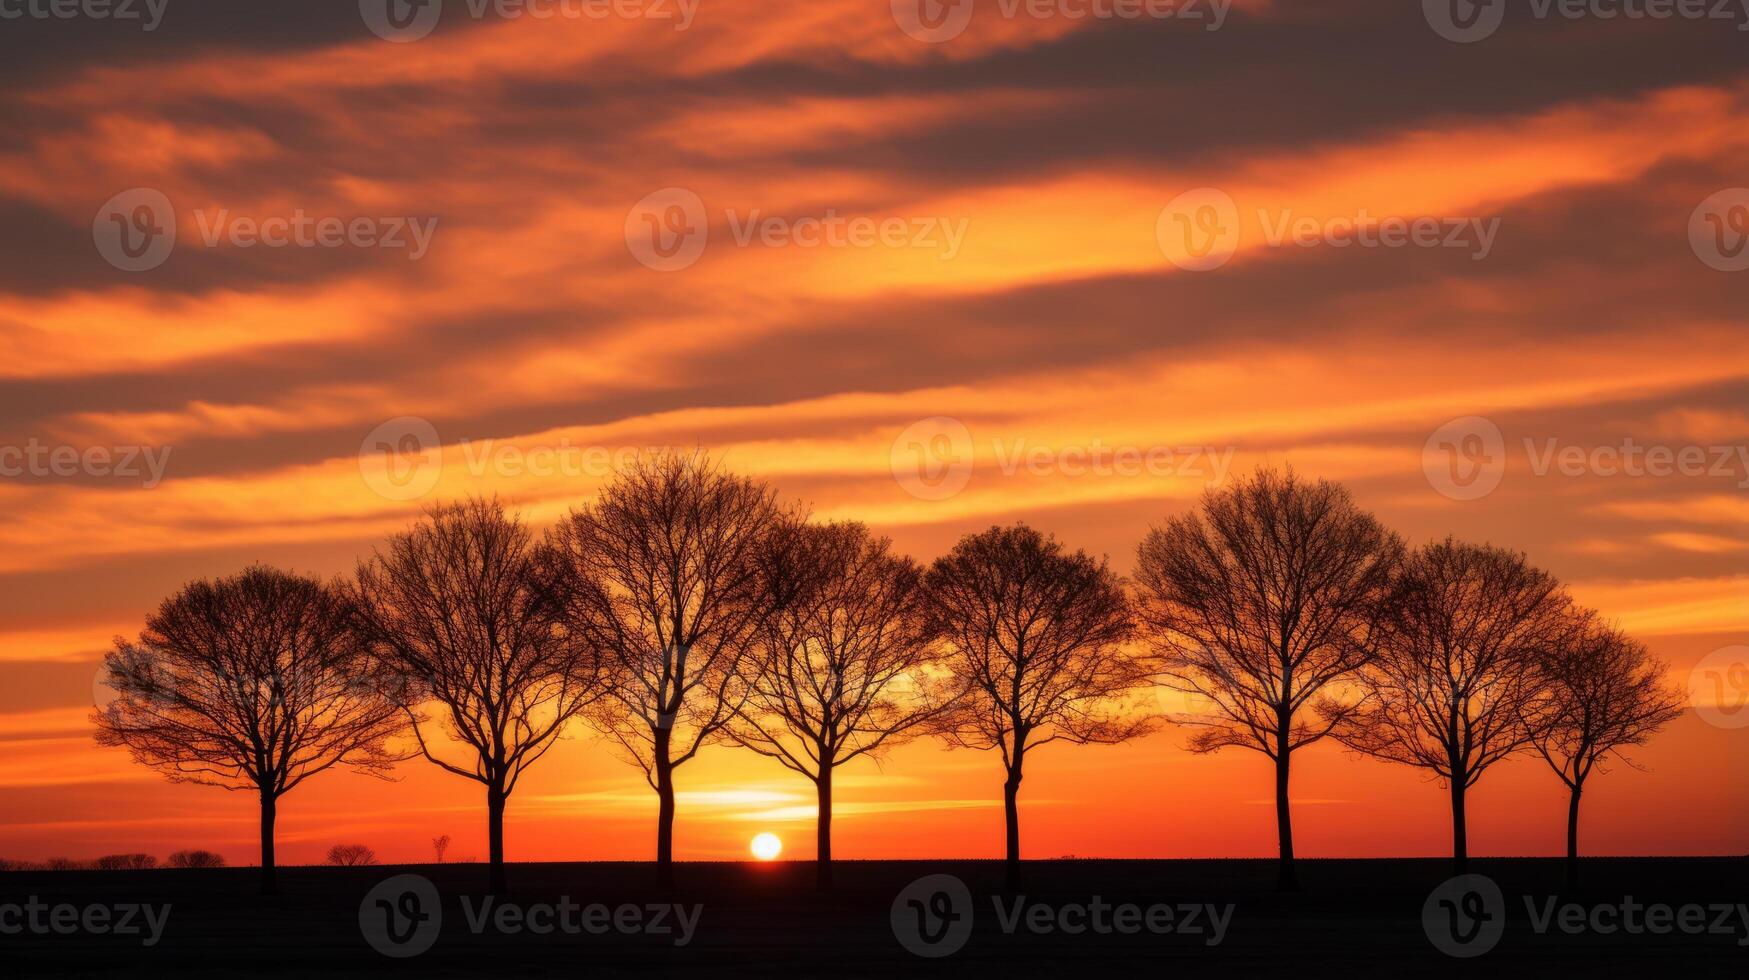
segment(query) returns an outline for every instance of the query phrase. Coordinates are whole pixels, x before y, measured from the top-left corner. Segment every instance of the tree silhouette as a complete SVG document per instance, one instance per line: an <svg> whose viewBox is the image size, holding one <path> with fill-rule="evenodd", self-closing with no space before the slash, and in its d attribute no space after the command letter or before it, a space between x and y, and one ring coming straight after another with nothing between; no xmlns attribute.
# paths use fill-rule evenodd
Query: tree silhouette
<svg viewBox="0 0 1749 980"><path fill-rule="evenodd" d="M193 849L174 852L169 856L167 863L171 868L194 869L225 868L225 861L221 855L207 850Z"/></svg>
<svg viewBox="0 0 1749 980"><path fill-rule="evenodd" d="M911 559L891 553L890 539L873 537L861 523L814 525L792 522L771 537L764 561L764 593L771 613L764 623L763 640L751 665L752 682L746 704L726 731L737 742L812 780L817 790L817 883L829 889L832 879L831 823L834 770L859 756L872 756L913 736L948 703L929 675L937 660L919 566Z"/></svg>
<svg viewBox="0 0 1749 980"><path fill-rule="evenodd" d="M97 870L138 870L151 869L157 867L157 859L154 855L138 853L99 856L92 864Z"/></svg>
<svg viewBox="0 0 1749 980"><path fill-rule="evenodd" d="M326 857L327 863L339 866L360 866L376 864L376 856L373 848L360 844L335 844L328 851Z"/></svg>
<svg viewBox="0 0 1749 980"><path fill-rule="evenodd" d="M573 510L553 531L554 579L568 582L567 624L601 651L612 680L609 695L589 716L593 725L613 739L642 771L658 797L657 872L662 885L671 884L675 804L674 769L688 761L729 722L746 697L745 667L757 643L763 610L758 558L764 539L779 516L772 491L762 483L721 470L705 456L665 453L637 459L604 488L597 500Z"/></svg>
<svg viewBox="0 0 1749 980"><path fill-rule="evenodd" d="M1569 887L1578 887L1578 828L1581 797L1587 780L1612 755L1631 766L1622 750L1644 744L1664 725L1681 715L1688 699L1682 690L1666 685L1666 665L1652 656L1644 644L1602 622L1593 612L1584 611L1569 632L1566 641L1549 647L1538 662L1538 684L1524 707L1530 743L1569 790L1567 838L1567 878Z"/></svg>
<svg viewBox="0 0 1749 980"><path fill-rule="evenodd" d="M445 855L451 843L451 837L446 834L432 839L432 844L436 860L439 864L444 863Z"/></svg>
<svg viewBox="0 0 1749 980"><path fill-rule="evenodd" d="M135 643L119 638L104 663L104 680L118 695L94 716L99 744L128 747L135 760L180 781L255 792L260 800L262 891L275 890L274 827L279 799L311 776L340 764L383 777L398 757L386 745L399 726L398 712L382 694L377 674L351 626L353 608L341 589L311 578L256 565L228 579L194 581L159 606Z"/></svg>
<svg viewBox="0 0 1749 980"><path fill-rule="evenodd" d="M1449 538L1414 551L1406 561L1378 654L1358 675L1366 699L1357 707L1336 715L1336 736L1350 747L1374 757L1430 770L1448 783L1451 799L1454 861L1460 874L1467 868L1466 793L1492 765L1523 749L1529 741L1525 707L1537 692L1538 662L1565 641L1571 628L1570 601L1554 576L1531 566L1524 554L1494 547L1460 543Z"/></svg>
<svg viewBox="0 0 1749 980"><path fill-rule="evenodd" d="M1330 685L1349 677L1371 659L1395 574L1405 552L1401 541L1369 514L1357 508L1344 488L1326 481L1307 483L1289 473L1261 470L1249 479L1205 493L1198 512L1179 516L1150 531L1139 547L1136 575L1140 614L1161 657L1167 685L1207 703L1208 711L1178 719L1199 729L1188 747L1199 754L1233 746L1259 751L1274 762L1281 888L1296 887L1289 787L1292 752L1327 736L1355 705L1327 696ZM1319 720L1312 708L1322 697L1325 716Z"/></svg>
<svg viewBox="0 0 1749 980"><path fill-rule="evenodd" d="M1151 719L1124 703L1124 696L1147 685L1151 679L1148 663L1123 646L1132 634L1131 610L1120 581L1103 560L1065 551L1058 541L1022 524L966 536L932 566L926 578L932 621L951 648L945 665L964 692L938 720L937 730L952 743L973 749L999 749L1005 773L1006 858L1009 887L1018 884L1020 844L1017 801L1028 753L1050 742L1115 743L1149 730Z"/></svg>
<svg viewBox="0 0 1749 980"><path fill-rule="evenodd" d="M566 631L560 615L563 585L544 578L540 547L529 528L495 500L473 499L429 508L424 518L357 568L361 628L380 657L401 679L396 701L409 719L420 753L439 768L480 783L486 790L491 888L505 891L504 824L505 807L523 772L551 748L570 720L603 694L599 665L588 645ZM466 747L461 758L452 760L439 754L438 733Z"/></svg>

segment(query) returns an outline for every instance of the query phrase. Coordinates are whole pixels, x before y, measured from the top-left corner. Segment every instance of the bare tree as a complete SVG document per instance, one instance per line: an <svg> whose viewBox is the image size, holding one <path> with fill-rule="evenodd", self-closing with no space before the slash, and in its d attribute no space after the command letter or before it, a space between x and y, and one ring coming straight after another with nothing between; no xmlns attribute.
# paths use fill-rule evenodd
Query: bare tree
<svg viewBox="0 0 1749 980"><path fill-rule="evenodd" d="M376 856L373 848L360 844L335 844L328 851L326 857L328 863L338 866L363 866L376 864Z"/></svg>
<svg viewBox="0 0 1749 980"><path fill-rule="evenodd" d="M1565 641L1570 629L1570 600L1555 577L1530 565L1524 554L1493 547L1459 543L1449 538L1414 551L1406 561L1378 655L1359 675L1365 701L1339 715L1336 736L1348 746L1374 757L1429 770L1447 782L1450 790L1455 863L1460 874L1467 868L1466 793L1492 765L1525 748L1530 736L1524 719L1528 700L1536 695L1538 662Z"/></svg>
<svg viewBox="0 0 1749 980"><path fill-rule="evenodd" d="M818 801L816 874L819 887L829 888L832 880L831 826L834 770L859 756L873 756L912 737L948 703L931 673L939 657L922 588L923 571L913 560L892 553L890 539L873 537L861 523L814 525L791 522L772 538L764 564L765 597L770 611L752 667L750 694L737 719L725 729L736 742L777 761L815 783Z"/></svg>
<svg viewBox="0 0 1749 980"><path fill-rule="evenodd" d="M156 868L157 860L154 855L139 853L100 856L95 860L94 867L99 870L142 870Z"/></svg>
<svg viewBox="0 0 1749 980"><path fill-rule="evenodd" d="M177 851L171 854L166 862L172 868L195 869L208 869L225 867L226 863L222 856L210 851L199 849Z"/></svg>
<svg viewBox="0 0 1749 980"><path fill-rule="evenodd" d="M1633 767L1623 750L1646 743L1664 725L1681 715L1688 701L1685 692L1666 683L1667 665L1652 656L1644 644L1600 621L1594 612L1583 611L1565 641L1548 648L1538 663L1539 681L1525 705L1524 715L1532 747L1549 765L1569 790L1567 837L1567 878L1570 888L1578 885L1578 828L1581 798L1587 779L1612 756Z"/></svg>
<svg viewBox="0 0 1749 980"><path fill-rule="evenodd" d="M1006 857L1009 886L1018 884L1020 847L1018 801L1027 753L1051 742L1116 743L1148 730L1152 720L1124 698L1151 683L1149 663L1124 646L1132 634L1131 610L1121 582L1102 559L1065 551L1060 543L1023 524L966 536L932 566L926 578L933 622L951 648L946 667L965 692L941 717L936 728L954 745L1000 752L1005 774Z"/></svg>
<svg viewBox="0 0 1749 980"><path fill-rule="evenodd" d="M372 663L351 627L352 607L341 589L318 580L256 565L231 578L192 582L160 605L135 643L119 638L105 661L105 681L118 695L94 716L99 744L127 746L135 760L180 781L255 792L260 802L262 889L275 889L274 827L279 799L309 777L340 764L383 778L397 759L387 742L400 726L394 706L382 695Z"/></svg>
<svg viewBox="0 0 1749 980"><path fill-rule="evenodd" d="M445 856L451 842L450 836L446 834L432 839L436 862L440 864L444 863Z"/></svg>
<svg viewBox="0 0 1749 980"><path fill-rule="evenodd" d="M639 766L658 797L657 870L661 883L671 884L675 804L674 771L719 734L746 698L745 666L757 643L762 612L758 557L763 540L779 516L772 491L762 483L723 471L703 455L660 454L639 459L605 487L596 501L576 509L550 534L557 568L551 577L570 583L567 623L600 651L613 678L607 699L588 717Z"/></svg>
<svg viewBox="0 0 1749 980"><path fill-rule="evenodd" d="M1188 747L1199 754L1233 746L1260 751L1274 762L1281 888L1297 888L1289 790L1292 753L1327 736L1355 705L1328 696L1328 689L1371 660L1395 574L1405 552L1401 540L1355 504L1342 486L1324 481L1309 484L1289 473L1261 470L1249 479L1205 493L1198 512L1181 515L1150 531L1139 547L1136 577L1141 617L1160 655L1167 686L1191 695L1208 710L1176 720L1198 728ZM1321 697L1328 714L1320 720L1312 709Z"/></svg>
<svg viewBox="0 0 1749 980"><path fill-rule="evenodd" d="M539 544L530 529L495 500L473 499L430 508L420 522L392 539L357 571L361 628L380 657L403 681L397 700L409 720L421 754L438 767L481 784L486 790L491 888L505 891L504 821L505 807L523 772L551 748L573 718L603 694L597 660L588 645L566 631L561 620L564 583L546 580ZM445 757L438 736L461 744L462 750Z"/></svg>

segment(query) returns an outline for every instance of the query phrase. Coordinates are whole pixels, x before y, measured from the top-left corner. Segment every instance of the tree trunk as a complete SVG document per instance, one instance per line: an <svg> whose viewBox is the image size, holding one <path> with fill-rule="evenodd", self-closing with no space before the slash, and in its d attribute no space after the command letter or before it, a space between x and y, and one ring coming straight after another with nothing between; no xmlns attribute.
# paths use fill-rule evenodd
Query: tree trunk
<svg viewBox="0 0 1749 980"><path fill-rule="evenodd" d="M1017 754L1004 785L1004 794L1006 825L1005 876L1008 889L1013 890L1018 887L1020 878L1020 838L1017 799L1022 779L1021 759Z"/></svg>
<svg viewBox="0 0 1749 980"><path fill-rule="evenodd" d="M1455 773L1451 781L1451 796L1454 864L1457 874L1467 873L1467 837L1465 799L1466 788L1464 777Z"/></svg>
<svg viewBox="0 0 1749 980"><path fill-rule="evenodd" d="M260 832L261 869L260 887L262 894L271 895L277 893L277 881L275 851L275 827L277 804L277 799L270 790L262 790L261 795Z"/></svg>
<svg viewBox="0 0 1749 980"><path fill-rule="evenodd" d="M489 868L490 890L494 893L503 893L508 890L504 850L504 813L507 796L497 784L489 784L487 793L489 828Z"/></svg>
<svg viewBox="0 0 1749 980"><path fill-rule="evenodd" d="M1578 886L1579 871L1578 858L1578 827L1582 787L1576 784L1571 790L1568 815L1566 877L1569 890L1576 890Z"/></svg>
<svg viewBox="0 0 1749 980"><path fill-rule="evenodd" d="M816 875L818 889L830 890L832 886L831 822L832 818L832 770L830 766L823 765L817 784L818 812L817 819L817 840Z"/></svg>
<svg viewBox="0 0 1749 980"><path fill-rule="evenodd" d="M658 882L663 888L671 887L674 879L673 868L673 828L675 813L675 800L672 765L669 755L671 740L671 729L659 728L654 731L654 771L659 803L656 862Z"/></svg>
<svg viewBox="0 0 1749 980"><path fill-rule="evenodd" d="M1280 858L1278 881L1278 890L1293 891L1298 889L1297 873L1294 861L1294 851L1289 790L1290 768L1290 754L1284 736L1276 760L1276 802Z"/></svg>

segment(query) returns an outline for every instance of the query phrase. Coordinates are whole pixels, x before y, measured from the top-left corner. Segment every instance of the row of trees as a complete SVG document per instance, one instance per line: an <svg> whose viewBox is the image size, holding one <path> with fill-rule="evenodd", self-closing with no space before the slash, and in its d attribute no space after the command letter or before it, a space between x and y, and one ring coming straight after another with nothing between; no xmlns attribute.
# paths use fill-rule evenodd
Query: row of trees
<svg viewBox="0 0 1749 980"><path fill-rule="evenodd" d="M273 889L273 826L279 798L309 777L340 764L379 776L414 755L480 785L486 799L492 888L504 890L504 810L522 775L578 720L601 734L642 771L658 799L657 871L671 881L676 770L710 743L733 743L775 759L817 786L819 883L831 884L832 774L844 763L926 734L1001 757L1010 877L1020 865L1018 797L1030 752L1052 742L1113 743L1168 721L1155 707L1158 684L1189 695L1193 751L1249 747L1275 760L1282 885L1295 885L1289 784L1292 753L1327 736L1376 757L1428 769L1451 785L1455 858L1465 861L1464 794L1497 761L1524 750L1539 753L1570 788L1569 859L1576 859L1579 799L1592 772L1675 716L1683 703L1645 647L1575 605L1555 580L1515 552L1446 540L1412 551L1335 485L1268 470L1205 495L1198 508L1148 532L1130 584L1097 559L1022 524L969 535L926 569L859 523L814 523L760 482L720 469L701 454L645 457L542 535L492 499L439 505L359 564L352 581L331 583L258 566L218 582L194 582L164 602L135 642L119 639L105 666L117 697L97 714L98 739L171 776L259 794L264 888Z"/></svg>
<svg viewBox="0 0 1749 980"><path fill-rule="evenodd" d="M148 870L160 867L156 855L141 853L126 853L101 856L91 860L80 860L63 857L52 857L42 861L24 861L0 859L0 871ZM215 852L197 849L173 851L162 866L172 868L216 868L225 866L223 857Z"/></svg>

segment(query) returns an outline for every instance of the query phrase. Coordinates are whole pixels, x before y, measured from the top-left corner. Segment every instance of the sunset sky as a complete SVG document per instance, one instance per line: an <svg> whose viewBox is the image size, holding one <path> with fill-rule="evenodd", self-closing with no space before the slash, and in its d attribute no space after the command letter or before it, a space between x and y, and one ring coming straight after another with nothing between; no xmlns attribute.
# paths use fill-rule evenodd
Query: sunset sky
<svg viewBox="0 0 1749 980"><path fill-rule="evenodd" d="M1719 249L1709 254L1704 203L1749 183L1749 34L1722 20L1537 19L1515 4L1494 36L1464 44L1440 36L1418 2L1243 0L1185 7L1202 19L1078 17L977 0L962 33L927 41L902 0L626 0L623 14L539 17L451 0L428 37L381 39L356 1L169 0L154 30L123 20L0 19L0 448L0 771L0 858L211 848L242 864L256 853L254 798L171 783L92 741L89 719L101 654L180 584L261 562L337 576L434 501L495 492L543 527L604 482L603 460L642 447L702 447L827 519L862 519L925 562L972 529L1025 520L1130 572L1139 538L1224 476L1271 464L1334 480L1413 542L1454 535L1520 548L1671 663L1674 685L1711 652L1749 642L1749 271L1730 271L1730 235L1749 235L1749 190L1722 199ZM1270 764L1257 753L1187 754L1183 728L1118 747L1049 746L1029 761L1021 819L1027 857L1266 856L1276 848ZM1749 733L1689 715L1588 786L1582 848L1594 854L1749 854ZM924 741L851 766L837 780L836 854L845 858L1001 855L1001 770L996 757ZM485 858L485 809L475 784L412 761L390 783L333 771L280 802L280 860L315 863L333 842L362 841L387 861L429 860L429 838L452 834L451 858ZM655 798L638 771L581 730L530 770L508 806L509 859L645 859L653 854ZM1296 847L1306 857L1441 854L1449 845L1449 805L1437 783L1324 743L1295 757ZM679 769L678 858L739 858L762 830L811 856L812 786L767 758L716 747ZM1472 854L1555 854L1564 846L1565 791L1540 759L1521 758L1487 775L1470 797ZM173 207L175 246L155 267L129 272L106 239L139 217L143 188ZM1475 499L1441 473L1443 445L1483 445L1497 428L1506 465L1496 489ZM1342 229L1390 218L1425 219L1454 245L1372 247L1282 228ZM1611 474L1607 453L1632 444L1706 459L1688 474ZM251 225L303 218L349 231L333 244L248 245ZM1217 216L1231 259L1200 272L1175 233ZM68 446L80 465L31 465ZM696 255L649 237L676 228ZM918 466L964 484L919 483Z"/></svg>

